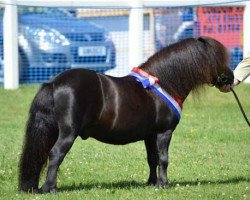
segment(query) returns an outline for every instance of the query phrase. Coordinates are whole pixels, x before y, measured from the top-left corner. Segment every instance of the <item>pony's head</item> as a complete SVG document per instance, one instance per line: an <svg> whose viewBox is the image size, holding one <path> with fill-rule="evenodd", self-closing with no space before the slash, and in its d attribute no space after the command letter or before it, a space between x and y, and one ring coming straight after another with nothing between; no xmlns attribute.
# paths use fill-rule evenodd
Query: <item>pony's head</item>
<svg viewBox="0 0 250 200"><path fill-rule="evenodd" d="M218 88L222 87L225 85L232 84L234 80L234 76L232 71L229 66L228 61L228 53L226 49L223 44L216 40L208 37L199 37L198 40L206 45L208 49L210 49L207 53L208 59L210 60L214 59L213 64L211 65L213 73L212 72L211 82L208 84L212 84Z"/></svg>
<svg viewBox="0 0 250 200"><path fill-rule="evenodd" d="M228 61L229 60L226 48L217 40L207 37L201 37L197 38L188 38L164 48L150 58L141 67L146 71L157 77L158 77L161 86L168 91L171 95L176 96L182 99L186 98L190 91L195 91L201 86L205 84L214 85L219 88L226 84L232 84L234 76L232 71L229 66Z"/></svg>

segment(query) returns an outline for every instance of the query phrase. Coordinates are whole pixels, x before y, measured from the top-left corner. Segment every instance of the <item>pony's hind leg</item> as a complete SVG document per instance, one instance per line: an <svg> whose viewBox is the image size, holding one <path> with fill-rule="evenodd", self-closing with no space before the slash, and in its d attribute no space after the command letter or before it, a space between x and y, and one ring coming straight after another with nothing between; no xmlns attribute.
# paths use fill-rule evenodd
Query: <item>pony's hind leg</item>
<svg viewBox="0 0 250 200"><path fill-rule="evenodd" d="M159 158L158 177L157 183L157 187L161 187L166 188L168 187L167 166L168 168L168 153L169 145L171 140L172 134L172 130L169 130L164 133L158 134L157 137L157 146Z"/></svg>
<svg viewBox="0 0 250 200"><path fill-rule="evenodd" d="M145 138L145 143L147 154L147 159L150 171L150 174L147 183L149 185L156 185L157 179L157 171L156 173L158 162L158 156L156 142L156 136L154 135L150 137L149 136L146 140Z"/></svg>
<svg viewBox="0 0 250 200"><path fill-rule="evenodd" d="M72 146L76 137L74 133L71 128L64 128L59 131L59 137L52 149L49 155L49 162L47 175L46 180L44 184L40 190L41 193L45 193L49 192L53 193L56 192L56 188L57 180L56 182L57 176L57 172L60 165L68 152Z"/></svg>

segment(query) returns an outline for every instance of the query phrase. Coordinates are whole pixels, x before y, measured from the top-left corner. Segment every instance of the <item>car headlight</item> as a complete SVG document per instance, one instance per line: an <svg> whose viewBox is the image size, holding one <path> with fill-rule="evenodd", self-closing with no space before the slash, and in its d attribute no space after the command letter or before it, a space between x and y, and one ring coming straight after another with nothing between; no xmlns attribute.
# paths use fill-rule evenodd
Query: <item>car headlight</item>
<svg viewBox="0 0 250 200"><path fill-rule="evenodd" d="M38 28L28 28L29 33L38 44L41 50L47 50L55 45L57 45L66 46L70 44L69 40L63 35L56 30L54 29L47 29L49 30Z"/></svg>

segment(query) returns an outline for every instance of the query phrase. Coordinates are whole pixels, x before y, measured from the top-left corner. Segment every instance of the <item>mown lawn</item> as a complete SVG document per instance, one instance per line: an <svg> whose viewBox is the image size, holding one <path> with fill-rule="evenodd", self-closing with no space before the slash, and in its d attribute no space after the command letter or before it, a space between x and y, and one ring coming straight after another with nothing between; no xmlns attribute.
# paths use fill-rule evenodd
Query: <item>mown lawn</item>
<svg viewBox="0 0 250 200"><path fill-rule="evenodd" d="M14 91L6 91L0 88L0 199L108 199L204 199L250 199L250 130L243 118L232 94L224 94L213 88L208 88L201 94L199 99L194 99L191 95L184 104L184 109L181 121L174 134L170 148L170 165L169 169L170 189L157 189L153 187L147 187L145 183L148 177L148 171L144 142L139 142L124 146L114 146L101 143L91 139L85 141L77 140L61 166L58 179L59 190L57 194L38 195L21 193L17 191L17 170L29 105L39 86L23 86L19 89ZM241 84L236 90L250 119L250 85Z"/></svg>

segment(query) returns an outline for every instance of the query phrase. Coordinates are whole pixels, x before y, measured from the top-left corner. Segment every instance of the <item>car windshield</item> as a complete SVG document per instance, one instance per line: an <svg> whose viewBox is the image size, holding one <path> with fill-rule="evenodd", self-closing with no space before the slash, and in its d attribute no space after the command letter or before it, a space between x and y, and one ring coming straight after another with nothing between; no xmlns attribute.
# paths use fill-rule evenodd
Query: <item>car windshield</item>
<svg viewBox="0 0 250 200"><path fill-rule="evenodd" d="M41 14L48 15L52 14L54 15L67 17L71 16L71 15L67 10L58 8L44 7L20 7L18 11L21 14L27 15L32 14Z"/></svg>

